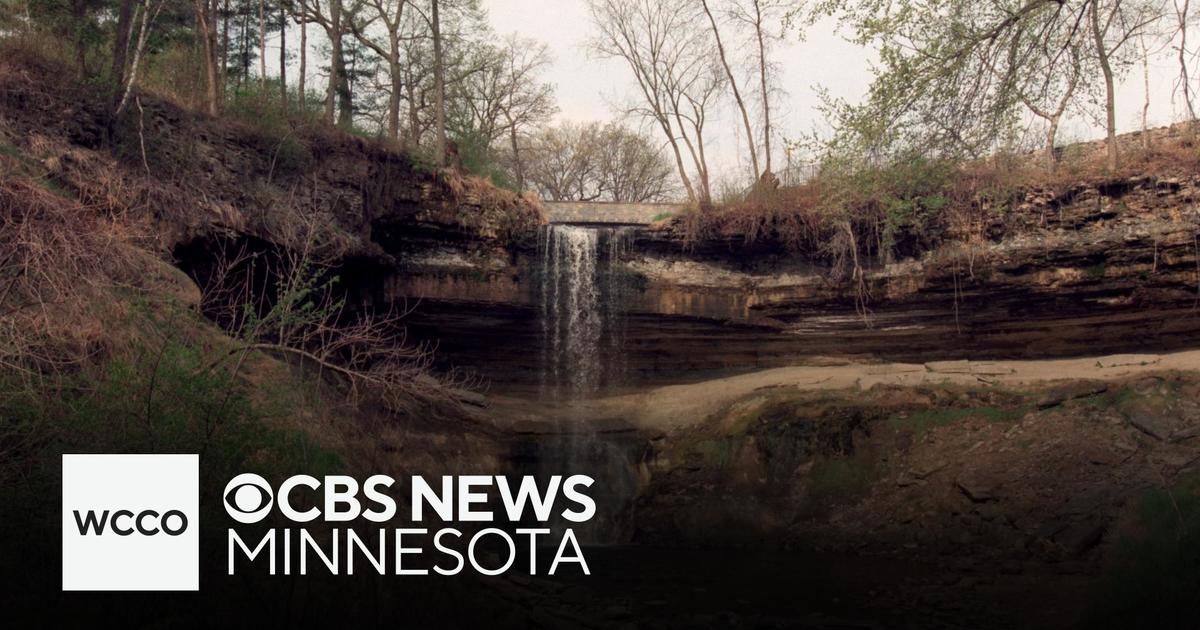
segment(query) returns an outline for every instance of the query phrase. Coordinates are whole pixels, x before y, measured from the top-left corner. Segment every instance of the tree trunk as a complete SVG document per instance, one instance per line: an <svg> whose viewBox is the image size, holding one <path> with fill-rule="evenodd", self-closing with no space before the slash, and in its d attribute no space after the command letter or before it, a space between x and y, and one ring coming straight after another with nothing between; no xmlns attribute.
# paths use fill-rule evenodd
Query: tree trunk
<svg viewBox="0 0 1200 630"><path fill-rule="evenodd" d="M211 5L207 5L207 0L194 0L198 28L202 40L205 63L206 87L204 109L210 116L217 116L220 112L221 80L218 68L218 58L216 28L216 0Z"/></svg>
<svg viewBox="0 0 1200 630"><path fill-rule="evenodd" d="M259 0L258 5L259 38L260 54L260 90L265 93L266 71L266 32L265 9L265 0Z"/></svg>
<svg viewBox="0 0 1200 630"><path fill-rule="evenodd" d="M349 81L350 76L345 61L345 52L343 48L344 39L339 27L337 40L338 46L334 61L338 67L336 88L338 104L338 126L348 128L353 124L353 104Z"/></svg>
<svg viewBox="0 0 1200 630"><path fill-rule="evenodd" d="M766 54L762 26L762 18L760 0L754 0L755 26L759 52L759 59L764 123L764 172L760 175L772 172L771 153L771 126Z"/></svg>
<svg viewBox="0 0 1200 630"><path fill-rule="evenodd" d="M439 0L431 0L431 22L434 52L435 98L435 165L444 166L446 159L445 106L445 89L443 71L442 45L439 18Z"/></svg>
<svg viewBox="0 0 1200 630"><path fill-rule="evenodd" d="M111 70L112 84L116 86L123 86L126 61L126 52L129 42L132 25L133 10L136 0L120 0L113 49L113 56Z"/></svg>
<svg viewBox="0 0 1200 630"><path fill-rule="evenodd" d="M1055 149L1057 132L1060 124L1060 115L1053 115L1048 120L1048 128L1046 142L1046 154L1047 166L1050 172L1056 171L1058 164L1058 157Z"/></svg>
<svg viewBox="0 0 1200 630"><path fill-rule="evenodd" d="M1150 98L1150 83L1149 54L1144 35L1141 37L1144 90L1144 101L1142 111L1142 147L1144 151L1149 151L1151 145L1148 124L1148 115L1151 103Z"/></svg>
<svg viewBox="0 0 1200 630"><path fill-rule="evenodd" d="M302 15L301 20L300 51L298 85L298 91L299 109L302 113L307 111L308 107L306 89L307 51L307 18Z"/></svg>
<svg viewBox="0 0 1200 630"><path fill-rule="evenodd" d="M239 90L243 87L248 78L249 66L249 56L248 23L249 19L247 15L241 15L241 47L239 53L239 69L237 86Z"/></svg>
<svg viewBox="0 0 1200 630"><path fill-rule="evenodd" d="M1104 77L1105 87L1106 124L1107 132L1106 142L1107 154L1107 168L1111 171L1115 171L1119 164L1116 131L1115 92L1113 69L1110 62L1109 55L1100 26L1100 18L1097 3L1093 1L1090 6L1092 32L1098 60Z"/></svg>
<svg viewBox="0 0 1200 630"><path fill-rule="evenodd" d="M661 113L657 118L660 125L669 141L671 146L677 168L688 197L688 202L695 202L697 198L693 184L686 170L678 143L669 121Z"/></svg>
<svg viewBox="0 0 1200 630"><path fill-rule="evenodd" d="M230 5L230 0L224 0L224 18L222 21L222 41L220 57L220 78L222 86L226 83L229 64L228 58L230 49L229 30L229 25L232 15ZM214 10L216 6L217 0L213 0ZM216 19L215 14L215 10L213 19Z"/></svg>
<svg viewBox="0 0 1200 630"><path fill-rule="evenodd" d="M119 117L126 106L137 78L140 62L144 53L150 24L157 15L165 0L161 0L159 5L152 15L150 0L143 0L142 18L136 44L133 51L133 55L121 98L115 110L115 116Z"/></svg>
<svg viewBox="0 0 1200 630"><path fill-rule="evenodd" d="M699 192L699 201L704 205L710 201L708 193L705 186L705 174L694 144L686 131L681 114L676 109L673 114L679 127L682 138L694 165L697 170L697 175L700 179L701 188Z"/></svg>
<svg viewBox="0 0 1200 630"><path fill-rule="evenodd" d="M706 0L702 0L702 5L711 25L721 62L730 84L735 101L741 115L746 135L754 175L755 179L760 176L758 158L752 125L735 77L727 60L726 53L720 35L718 26Z"/></svg>
<svg viewBox="0 0 1200 630"><path fill-rule="evenodd" d="M76 33L75 42L75 49L76 61L79 67L80 76L87 79L89 75L86 56L87 50L87 41L83 34L82 30ZM87 6L83 0L72 0L70 7L72 17L76 24L82 25L85 21L87 10Z"/></svg>
<svg viewBox="0 0 1200 630"><path fill-rule="evenodd" d="M711 204L712 200L709 171L706 158L702 133L702 129L696 128L697 140L700 165L700 170L699 174L701 181L702 195L705 202Z"/></svg>
<svg viewBox="0 0 1200 630"><path fill-rule="evenodd" d="M285 8L285 4L281 1L279 5L280 42L279 65L279 74L281 105L283 111L286 113L288 109L288 97L286 75L287 48L286 44L287 22L287 18Z"/></svg>
<svg viewBox="0 0 1200 630"><path fill-rule="evenodd" d="M340 0L330 0L330 9L332 24L327 27L327 34L331 43L331 59L329 76L325 99L325 112L324 116L327 124L334 125L335 95L338 79L338 74L341 64L340 59Z"/></svg>
<svg viewBox="0 0 1200 630"><path fill-rule="evenodd" d="M1178 48L1178 58L1180 66L1180 82L1190 121L1196 121L1196 116L1190 86L1190 79L1186 56L1187 52L1187 42L1190 0L1184 0L1182 7L1176 5L1180 40Z"/></svg>
<svg viewBox="0 0 1200 630"><path fill-rule="evenodd" d="M511 149L513 154L513 162L516 179L517 189L523 191L525 188L524 173L520 155L517 129L515 124L509 124Z"/></svg>
<svg viewBox="0 0 1200 630"><path fill-rule="evenodd" d="M408 95L408 111L409 127L407 132L406 149L413 151L419 149L421 144L420 131L420 113L417 103L416 90L412 78L407 82Z"/></svg>
<svg viewBox="0 0 1200 630"><path fill-rule="evenodd" d="M393 59L389 61L389 71L391 90L388 103L388 136L392 141L399 142L400 136L400 115L401 95L403 87L402 80L402 70L400 66L397 47L393 45L392 50L394 54Z"/></svg>

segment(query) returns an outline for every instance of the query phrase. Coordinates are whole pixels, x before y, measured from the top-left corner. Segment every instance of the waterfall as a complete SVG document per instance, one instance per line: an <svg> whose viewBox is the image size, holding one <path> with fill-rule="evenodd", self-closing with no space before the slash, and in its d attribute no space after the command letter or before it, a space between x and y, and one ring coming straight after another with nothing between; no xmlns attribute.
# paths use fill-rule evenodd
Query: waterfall
<svg viewBox="0 0 1200 630"><path fill-rule="evenodd" d="M557 516L548 524L555 532L571 527L583 544L605 543L623 539L626 511L636 493L635 448L598 435L577 421L571 410L573 404L621 381L624 369L624 303L629 287L618 263L627 253L632 232L626 228L551 225L545 228L539 246L540 269L541 393L544 400L561 403L558 434L541 437L532 449L537 453L535 469L538 476L586 474L598 480L600 512L593 521L582 525L570 523Z"/></svg>
<svg viewBox="0 0 1200 630"><path fill-rule="evenodd" d="M621 275L613 263L620 260L627 247L629 230L624 229L552 225L545 228L540 244L541 276L540 297L542 336L542 392L545 397L578 399L590 395L619 378L623 335L621 304L624 289Z"/></svg>

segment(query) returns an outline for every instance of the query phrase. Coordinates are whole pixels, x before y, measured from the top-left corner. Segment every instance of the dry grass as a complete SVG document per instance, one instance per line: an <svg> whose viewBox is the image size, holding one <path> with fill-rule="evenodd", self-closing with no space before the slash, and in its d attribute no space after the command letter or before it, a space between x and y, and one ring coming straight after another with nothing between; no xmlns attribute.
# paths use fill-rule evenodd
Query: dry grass
<svg viewBox="0 0 1200 630"><path fill-rule="evenodd" d="M312 191L327 177L322 160L336 161L337 176L360 170L366 175L377 162L406 162L386 146L303 120L299 126L282 119L283 128L258 128L244 120L212 120L155 95L141 93L142 108L130 107L131 121L110 121L103 96L75 81L49 80L75 76L68 66L22 42L0 41L0 164L0 368L33 377L55 371L69 371L115 353L130 328L124 291L143 297L161 295L167 287L146 285L140 278L164 267L163 258L178 244L215 234L250 234L270 242L280 252L271 283L291 286L305 272L331 273L337 261L362 244L354 226L341 223L359 207ZM337 291L326 287L274 315L273 326L234 317L222 322L234 340L205 350L221 368L237 372L247 352L271 354L310 367L343 383L350 398L374 401L396 411L431 402L459 404L457 388L475 385L457 377L431 377L429 350L404 343L402 313L362 314L348 312ZM479 179L448 172L432 177L414 171L412 176L452 194L432 196L465 227L486 236L507 238L544 221L539 204ZM207 305L223 299L227 310L245 313L247 305L265 315L279 304L279 295L256 286L248 293L204 296ZM309 156L293 161L290 177L281 174L284 144Z"/></svg>
<svg viewBox="0 0 1200 630"><path fill-rule="evenodd" d="M113 310L112 290L137 287L145 266L144 253L133 245L145 237L144 226L120 217L107 216L93 208L65 199L27 177L12 174L12 160L4 160L0 188L0 366L30 377L71 369L110 350L115 338L107 328L120 313Z"/></svg>
<svg viewBox="0 0 1200 630"><path fill-rule="evenodd" d="M1058 169L1047 169L1044 154L1001 155L962 164L913 161L891 167L841 171L830 168L802 185L771 191L756 191L744 199L705 209L694 209L654 229L676 230L687 247L724 242L754 257L756 250L801 257L824 268L830 282L844 286L869 326L870 285L866 270L898 260L920 258L933 252L953 260L956 276L973 277L976 264L986 253L988 240L1043 227L1046 207L1065 202L1087 188L1119 190L1127 183L1145 179L1192 178L1200 169L1195 130L1187 124L1151 131L1150 149L1144 148L1140 133L1120 137L1123 162L1117 172L1107 172L1102 141L1066 147Z"/></svg>
<svg viewBox="0 0 1200 630"><path fill-rule="evenodd" d="M431 186L427 194L427 199L448 199L452 201L451 209L456 215L455 219L460 226L477 232L484 236L510 241L520 235L530 233L547 222L545 210L540 200L528 193L518 193L497 187L484 177L463 174L449 169L441 169L435 173Z"/></svg>
<svg viewBox="0 0 1200 630"><path fill-rule="evenodd" d="M1143 148L1140 133L1119 137L1123 159L1117 172L1106 171L1103 142L1091 142L1064 148L1060 165L1054 170L1046 168L1043 154L1002 155L963 164L915 162L894 167L842 172L828 171L801 185L770 192L758 192L745 199L707 209L696 209L663 226L680 232L686 242L693 244L712 239L740 240L747 244L768 244L833 266L835 274L852 254L845 249L848 240L856 242L857 256L879 262L920 255L946 242L970 242L980 239L988 225L1008 222L1016 208L1031 198L1064 199L1073 190L1142 177L1191 177L1200 170L1200 157L1194 129L1183 124L1151 131L1151 149Z"/></svg>
<svg viewBox="0 0 1200 630"><path fill-rule="evenodd" d="M33 44L19 40L0 40L0 109L13 116L14 142L31 157L44 161L57 183L76 192L83 202L116 214L128 212L148 216L158 224L164 248L211 228L284 235L293 231L291 224L331 213L341 206L353 213L355 201L309 195L334 169L339 179L346 172L369 174L371 164L407 163L414 178L427 184L430 203L443 202L442 219L487 238L510 239L523 232L532 232L545 220L539 201L494 186L485 179L446 170L431 174L419 172L410 159L383 139L365 139L328 126L299 111L285 115L275 103L248 98L229 102L228 115L217 120L188 108L187 101L142 89L139 107L130 107L120 120L112 120L103 96L73 80L51 81L47 77L75 77L73 69L61 60L46 56ZM346 227L330 219L322 241L348 247Z"/></svg>

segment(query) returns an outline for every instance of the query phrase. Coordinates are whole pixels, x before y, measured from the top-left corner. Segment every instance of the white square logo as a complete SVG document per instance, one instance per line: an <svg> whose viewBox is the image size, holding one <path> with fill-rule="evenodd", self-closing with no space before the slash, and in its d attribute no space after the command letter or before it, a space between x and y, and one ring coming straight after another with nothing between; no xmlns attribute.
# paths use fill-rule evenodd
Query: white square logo
<svg viewBox="0 0 1200 630"><path fill-rule="evenodd" d="M197 455L169 455L62 455L62 563L64 591L197 591L199 586L199 476Z"/></svg>

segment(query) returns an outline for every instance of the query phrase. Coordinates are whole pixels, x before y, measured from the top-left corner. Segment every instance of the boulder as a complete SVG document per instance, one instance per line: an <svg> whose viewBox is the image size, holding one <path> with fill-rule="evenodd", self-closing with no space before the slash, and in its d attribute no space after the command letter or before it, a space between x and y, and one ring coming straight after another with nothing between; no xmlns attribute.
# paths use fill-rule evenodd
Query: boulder
<svg viewBox="0 0 1200 630"><path fill-rule="evenodd" d="M1168 440L1178 427L1178 421L1165 409L1157 406L1146 404L1137 404L1130 407L1125 413L1127 421L1134 427L1143 433L1156 439L1162 441Z"/></svg>

